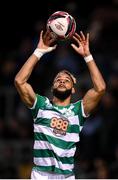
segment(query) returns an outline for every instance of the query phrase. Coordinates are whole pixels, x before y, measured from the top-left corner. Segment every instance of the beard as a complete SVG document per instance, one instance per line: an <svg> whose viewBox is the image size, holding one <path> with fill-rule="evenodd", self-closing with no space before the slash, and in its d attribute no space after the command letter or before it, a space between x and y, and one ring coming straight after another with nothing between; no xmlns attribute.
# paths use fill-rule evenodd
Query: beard
<svg viewBox="0 0 118 180"><path fill-rule="evenodd" d="M65 100L66 99L71 95L72 91L72 89L69 89L65 91L60 91L57 89L53 89L53 96L54 96L59 99L61 100Z"/></svg>

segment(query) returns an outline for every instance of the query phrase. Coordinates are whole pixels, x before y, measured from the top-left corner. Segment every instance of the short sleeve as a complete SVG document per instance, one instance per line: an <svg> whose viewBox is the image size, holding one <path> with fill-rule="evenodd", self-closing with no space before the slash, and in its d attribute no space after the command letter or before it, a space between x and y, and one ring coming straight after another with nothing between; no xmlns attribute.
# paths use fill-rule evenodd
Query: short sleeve
<svg viewBox="0 0 118 180"><path fill-rule="evenodd" d="M75 103L74 104L76 112L76 115L80 116L79 117L79 122L80 126L84 126L83 125L85 121L88 116L85 115L83 105L83 100L79 100L81 101L78 101Z"/></svg>
<svg viewBox="0 0 118 180"><path fill-rule="evenodd" d="M46 98L47 97L36 94L36 98L34 104L33 105L30 109L33 117L34 119L36 117L39 109L43 109L45 106Z"/></svg>

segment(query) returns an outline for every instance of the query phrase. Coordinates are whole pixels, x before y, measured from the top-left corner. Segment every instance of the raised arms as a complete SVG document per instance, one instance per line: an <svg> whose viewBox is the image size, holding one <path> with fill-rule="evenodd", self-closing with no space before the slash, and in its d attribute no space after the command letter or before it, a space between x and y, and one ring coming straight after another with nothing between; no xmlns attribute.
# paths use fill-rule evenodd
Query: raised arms
<svg viewBox="0 0 118 180"><path fill-rule="evenodd" d="M37 46L37 48L34 52L28 59L17 74L15 78L15 82L14 82L20 96L22 100L28 107L32 107L34 103L36 96L35 98L35 93L33 89L29 83L27 82L32 72L32 71L37 63L44 54L49 52L55 49L56 47L57 46L50 47L51 44L55 41L54 37L52 37L50 36L50 32L47 31L43 38L43 31L41 31L40 36L39 42Z"/></svg>
<svg viewBox="0 0 118 180"><path fill-rule="evenodd" d="M87 115L93 111L97 105L103 95L105 91L106 86L103 78L92 56L89 49L89 34L87 34L86 38L85 36L82 31L81 33L80 31L80 35L76 33L75 34L73 37L73 39L77 42L78 46L74 45L76 44L71 44L71 45L76 52L82 56L85 60L88 67L93 84L93 88L89 89L83 98L83 102L84 110L85 114Z"/></svg>

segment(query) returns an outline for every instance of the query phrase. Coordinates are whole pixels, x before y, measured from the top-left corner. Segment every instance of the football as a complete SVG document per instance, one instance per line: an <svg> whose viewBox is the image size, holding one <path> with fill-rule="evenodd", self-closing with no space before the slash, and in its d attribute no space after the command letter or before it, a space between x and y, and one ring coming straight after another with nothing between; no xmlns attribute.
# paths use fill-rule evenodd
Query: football
<svg viewBox="0 0 118 180"><path fill-rule="evenodd" d="M71 38L75 32L76 30L76 22L74 18L68 13L63 11L58 11L54 13L49 17L49 19L47 21L47 28L55 35L62 39L64 39Z"/></svg>

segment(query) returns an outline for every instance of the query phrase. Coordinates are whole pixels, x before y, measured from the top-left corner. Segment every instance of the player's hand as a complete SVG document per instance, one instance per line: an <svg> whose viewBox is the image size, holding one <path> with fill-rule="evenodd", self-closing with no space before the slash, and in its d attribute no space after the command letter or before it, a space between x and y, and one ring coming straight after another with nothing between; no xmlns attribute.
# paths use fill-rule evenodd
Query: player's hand
<svg viewBox="0 0 118 180"><path fill-rule="evenodd" d="M90 55L89 44L89 33L87 33L86 37L81 30L80 32L80 35L76 33L73 35L73 39L77 42L77 45L73 44L71 44L71 45L75 51L84 57Z"/></svg>
<svg viewBox="0 0 118 180"><path fill-rule="evenodd" d="M46 31L46 32L43 37L43 31L41 31L40 36L39 42L38 43L37 48L42 50L46 52L46 51L49 52L55 49L56 47L56 45L52 46L50 45L56 41L56 38L50 35L52 34L48 31Z"/></svg>

